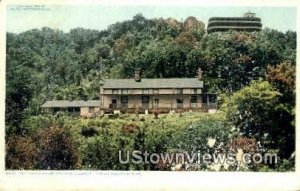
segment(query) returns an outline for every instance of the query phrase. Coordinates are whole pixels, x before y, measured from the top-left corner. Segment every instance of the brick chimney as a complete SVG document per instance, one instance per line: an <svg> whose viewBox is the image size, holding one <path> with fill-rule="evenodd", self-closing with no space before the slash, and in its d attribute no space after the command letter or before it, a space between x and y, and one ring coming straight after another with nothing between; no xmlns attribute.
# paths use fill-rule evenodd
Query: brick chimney
<svg viewBox="0 0 300 191"><path fill-rule="evenodd" d="M139 68L138 67L135 71L135 73L134 78L136 82L141 82L141 69Z"/></svg>
<svg viewBox="0 0 300 191"><path fill-rule="evenodd" d="M201 81L203 77L203 72L200 67L199 69L198 67L197 77L199 81Z"/></svg>

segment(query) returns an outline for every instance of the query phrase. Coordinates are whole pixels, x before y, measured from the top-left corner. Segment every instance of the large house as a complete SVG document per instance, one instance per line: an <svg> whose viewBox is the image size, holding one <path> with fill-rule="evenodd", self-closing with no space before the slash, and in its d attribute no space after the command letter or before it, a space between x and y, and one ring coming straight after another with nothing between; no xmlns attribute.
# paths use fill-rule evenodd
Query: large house
<svg viewBox="0 0 300 191"><path fill-rule="evenodd" d="M217 104L216 94L206 94L202 92L203 87L202 74L201 68L199 69L197 78L157 78L153 79L145 78L141 78L141 74L140 71L136 71L134 79L106 79L100 91L101 99L101 107L103 111L118 110L128 112L149 112L151 113L155 111L164 112L168 112L172 111L176 112L187 111L199 111L203 109L216 108Z"/></svg>
<svg viewBox="0 0 300 191"><path fill-rule="evenodd" d="M245 31L251 32L256 31L261 31L262 27L261 19L255 16L255 13L247 12L249 13L245 13L243 17L214 17L210 18L208 22L207 31L208 33L226 31L230 30Z"/></svg>
<svg viewBox="0 0 300 191"><path fill-rule="evenodd" d="M152 113L156 111L161 113L174 112L197 111L206 111L210 109L216 109L217 105L217 98L216 94L203 93L202 71L199 68L198 72L198 76L194 78L157 78L153 79L145 78L141 78L141 70L136 70L134 79L108 79L104 80L104 84L100 87L100 101L63 101L65 100L57 101L47 101L42 107L52 111L58 110L69 111L80 111L80 115L89 116L99 113L108 113L116 111L134 113Z"/></svg>

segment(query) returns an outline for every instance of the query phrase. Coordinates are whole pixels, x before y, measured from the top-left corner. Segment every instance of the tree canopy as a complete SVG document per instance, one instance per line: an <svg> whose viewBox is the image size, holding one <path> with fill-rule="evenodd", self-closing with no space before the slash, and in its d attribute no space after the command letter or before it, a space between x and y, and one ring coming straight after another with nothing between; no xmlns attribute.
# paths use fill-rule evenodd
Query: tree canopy
<svg viewBox="0 0 300 191"><path fill-rule="evenodd" d="M41 113L39 108L46 100L75 99L99 99L99 87L102 79L109 78L133 78L135 69L142 68L144 78L196 77L198 67L203 70L204 93L217 93L228 98L223 101L227 107L226 112L228 122L242 131L245 136L261 138L268 132L268 147L273 148L279 147L281 156L287 159L294 150L295 142L295 77L296 55L296 32L292 31L283 32L266 28L259 32L230 31L207 34L203 22L194 17L188 17L184 22L171 18L166 19L160 18L147 19L141 14L137 14L132 19L112 24L107 29L102 31L79 28L72 29L67 33L56 29L46 28L29 30L19 34L7 33L6 56L6 107L5 117L6 123L7 149L12 152L17 148L21 153L11 153L7 157L8 164L13 168L20 168L20 161L14 161L13 158L22 158L25 151L21 142L31 150L25 155L33 160L25 162L26 168L33 168L38 165L42 164L42 168L61 169L74 169L79 163L76 150L73 144L74 140L68 133L57 127L44 131L43 138L48 139L65 139L64 144L50 145L46 143L38 145L45 149L41 156L45 159L41 164L37 162L35 151L40 148L33 144L35 138L28 136L31 130L28 126L44 127L43 120L36 124L30 124L26 119ZM100 161L92 162L98 158L93 154L100 149L110 145L104 136L100 136L83 147L89 150L84 157L86 163L93 163L95 168L107 164ZM46 159L58 153L61 160L55 161ZM157 148L165 144L163 138L157 141ZM116 145L111 145L107 153L114 153ZM18 139L15 135L23 137L16 144L14 149L13 142ZM69 153L59 153L61 148L66 148ZM139 137L143 140L144 134L140 132ZM68 163L60 162L68 157ZM194 132L199 133L197 127ZM187 129L187 136L191 135Z"/></svg>

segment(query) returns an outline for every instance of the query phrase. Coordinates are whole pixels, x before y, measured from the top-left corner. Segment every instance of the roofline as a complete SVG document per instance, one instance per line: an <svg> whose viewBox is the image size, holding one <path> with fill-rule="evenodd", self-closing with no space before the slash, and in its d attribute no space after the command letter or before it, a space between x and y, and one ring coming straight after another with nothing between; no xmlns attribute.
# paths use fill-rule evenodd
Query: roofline
<svg viewBox="0 0 300 191"><path fill-rule="evenodd" d="M50 100L46 101L42 106L39 107L46 108L60 108L77 107L96 107L100 105L100 100L70 100L72 101L68 100ZM56 105L60 103L59 102L73 103L80 102L86 103L90 103L90 105L79 105L81 104L73 105ZM51 104L52 103L57 103L53 106L54 105L50 106L46 105L47 103ZM96 103L98 104L95 104Z"/></svg>
<svg viewBox="0 0 300 191"><path fill-rule="evenodd" d="M194 78L141 78L141 82L135 82L135 80L131 78L123 79L125 78L114 79L116 78L108 79L104 79L104 83L102 86L102 89L165 89L186 88L203 88L203 86L204 82L202 80L198 80L197 77L192 77ZM171 86L154 86L148 87L150 86L144 87L142 87L137 84L143 84L143 80L175 80L173 79L180 80L188 80L186 79L193 80L197 80L199 83L199 85L193 86L189 86L189 85L182 87L181 86L179 87L175 84ZM136 83L137 86L131 86L129 87L125 85L121 87L119 86L107 86L107 83L106 85L105 81L110 81L108 80L117 81L128 80L132 80L132 82Z"/></svg>
<svg viewBox="0 0 300 191"><path fill-rule="evenodd" d="M215 30L213 29L217 29L232 30L230 29L235 30L255 30L260 31L263 29L260 27L247 27L233 26L227 27L229 26L212 26L214 27L210 27L206 30L208 31Z"/></svg>
<svg viewBox="0 0 300 191"><path fill-rule="evenodd" d="M221 24L226 23L238 23L238 24L242 23L251 24L249 23L254 24L262 24L261 21L253 20L248 20L250 21L246 20L237 21L231 20L211 20L213 21L209 21L208 24L209 26L209 24L218 23L223 23Z"/></svg>
<svg viewBox="0 0 300 191"><path fill-rule="evenodd" d="M144 88L136 87L138 88L132 87L128 88L124 87L112 87L114 88L110 87L103 87L103 89L179 89L194 88L203 88L203 86L195 87L196 86L191 87L188 86L184 87L155 87L147 88L149 87Z"/></svg>
<svg viewBox="0 0 300 191"><path fill-rule="evenodd" d="M143 79L153 79L157 80L164 79L197 79L197 77L186 77L182 78L178 77L179 78L140 78ZM103 81L108 80L125 80L123 79L128 80L132 79L134 82L134 78L107 78L108 79L103 79Z"/></svg>
<svg viewBox="0 0 300 191"><path fill-rule="evenodd" d="M243 19L248 20L246 19L251 20L261 20L261 18L259 17L244 17L240 16L242 17L210 17L209 20L214 19Z"/></svg>

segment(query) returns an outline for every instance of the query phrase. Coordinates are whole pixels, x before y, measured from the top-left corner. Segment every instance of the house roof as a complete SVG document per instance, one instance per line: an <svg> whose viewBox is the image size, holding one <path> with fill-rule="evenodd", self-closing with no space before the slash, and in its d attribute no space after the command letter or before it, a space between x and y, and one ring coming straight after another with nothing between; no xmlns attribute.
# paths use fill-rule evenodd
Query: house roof
<svg viewBox="0 0 300 191"><path fill-rule="evenodd" d="M105 80L103 87L105 89L132 89L151 88L199 88L203 88L203 81L200 81L196 78L157 78L153 79L147 78L142 78L140 82L137 82L133 79L105 79L104 82Z"/></svg>
<svg viewBox="0 0 300 191"><path fill-rule="evenodd" d="M46 101L41 107L47 108L56 107L62 108L65 107L95 107L100 106L100 101L98 100L86 100L88 101L80 100L73 101L63 100L54 100L50 101Z"/></svg>

